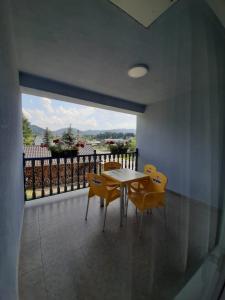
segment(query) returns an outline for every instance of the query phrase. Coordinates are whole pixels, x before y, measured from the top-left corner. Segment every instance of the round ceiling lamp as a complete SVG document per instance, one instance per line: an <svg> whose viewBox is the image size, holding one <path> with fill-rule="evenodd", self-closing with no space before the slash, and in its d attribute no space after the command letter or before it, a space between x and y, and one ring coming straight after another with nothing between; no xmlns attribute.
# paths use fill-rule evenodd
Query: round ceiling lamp
<svg viewBox="0 0 225 300"><path fill-rule="evenodd" d="M141 64L137 64L139 65L135 65L128 70L128 73L129 77L133 78L137 79L135 78L140 78L144 76L148 73L149 69L147 65Z"/></svg>

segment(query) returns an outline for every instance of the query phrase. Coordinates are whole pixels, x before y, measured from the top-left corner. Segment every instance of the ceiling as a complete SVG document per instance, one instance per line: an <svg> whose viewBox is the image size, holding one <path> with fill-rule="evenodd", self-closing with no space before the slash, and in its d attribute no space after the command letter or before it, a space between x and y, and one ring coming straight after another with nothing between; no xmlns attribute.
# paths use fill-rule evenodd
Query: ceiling
<svg viewBox="0 0 225 300"><path fill-rule="evenodd" d="M135 19L141 24L146 27L150 26L158 17L174 4L177 0L109 0L113 3L122 9L129 15L133 17Z"/></svg>
<svg viewBox="0 0 225 300"><path fill-rule="evenodd" d="M182 57L177 56L177 49L181 46L184 51L189 45L189 40L186 35L189 31L190 22L188 13L188 3L194 0L181 0L177 2L154 22L150 27L146 28L141 25L123 11L107 0L38 0L12 0L13 6L13 17L15 29L16 43L19 70L28 73L64 83L87 90L147 105L156 101L162 101L174 97L174 93L183 92L186 88L185 82L179 82L179 75L176 71L177 64L183 65ZM147 76L139 79L128 78L127 71L131 66L139 63L148 64L150 71Z"/></svg>
<svg viewBox="0 0 225 300"><path fill-rule="evenodd" d="M225 27L225 1L223 0L206 0L209 5L213 10L217 16L223 26Z"/></svg>

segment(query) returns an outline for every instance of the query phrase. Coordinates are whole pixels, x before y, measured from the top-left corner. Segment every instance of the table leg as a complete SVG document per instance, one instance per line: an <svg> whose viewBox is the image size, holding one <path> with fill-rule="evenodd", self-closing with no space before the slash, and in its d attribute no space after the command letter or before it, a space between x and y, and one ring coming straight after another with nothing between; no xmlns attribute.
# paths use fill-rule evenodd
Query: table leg
<svg viewBox="0 0 225 300"><path fill-rule="evenodd" d="M120 196L120 227L124 226L123 225L123 221L124 209L124 185L121 185L120 188L121 195Z"/></svg>

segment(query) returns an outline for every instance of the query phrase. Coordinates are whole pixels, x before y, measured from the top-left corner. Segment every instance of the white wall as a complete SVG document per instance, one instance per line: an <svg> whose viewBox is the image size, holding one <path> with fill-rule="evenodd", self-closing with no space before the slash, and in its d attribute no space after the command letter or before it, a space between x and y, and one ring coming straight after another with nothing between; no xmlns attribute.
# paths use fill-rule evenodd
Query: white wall
<svg viewBox="0 0 225 300"><path fill-rule="evenodd" d="M140 168L148 162L154 164L167 175L169 180L168 188L174 191L217 207L222 205L221 193L223 173L222 167L223 163L223 158L225 127L225 31L214 16L211 10L205 6L191 4L188 14L189 25L185 27L177 27L177 40L173 40L174 45L177 56L177 61L174 65L174 74L170 75L176 78L177 94L174 98L149 105L145 113L137 118L137 141L140 154ZM182 94L178 86L187 86L187 91ZM183 36L186 40L185 48L183 42Z"/></svg>
<svg viewBox="0 0 225 300"><path fill-rule="evenodd" d="M7 300L16 300L18 296L18 279L18 259L21 227L23 214L23 180L22 157L22 130L21 101L19 93L18 76L16 65L12 33L12 26L10 18L10 10L8 0L1 0L0 3L0 299Z"/></svg>
<svg viewBox="0 0 225 300"><path fill-rule="evenodd" d="M211 212L215 211L214 207L225 208L224 189L225 171L225 30L214 15L210 8L203 4L202 6L193 2L190 6L187 17L189 21L186 26L182 26L182 17L176 33L177 39L172 41L177 59L171 76L176 82L176 97L149 105L145 113L137 118L137 140L140 156L139 168L142 169L144 164L151 163L155 165L168 176L168 188L180 194L202 202L212 207L209 211L208 215L199 226L204 229L204 233L199 236L201 243L201 251L197 248L187 249L194 252L196 256L201 255L206 256L211 249L210 238L213 227ZM175 299L217 299L206 296L212 295L215 286L222 270L222 266L218 267L217 262L222 262L225 248L224 220L217 223L220 235L218 239L217 256L213 253L204 263ZM183 209L185 218L190 230L192 224L198 224L198 214L189 215L188 210ZM199 229L198 226L194 231L190 231L186 239L191 240ZM180 86L186 86L185 92L180 91ZM167 50L166 43L162 48Z"/></svg>

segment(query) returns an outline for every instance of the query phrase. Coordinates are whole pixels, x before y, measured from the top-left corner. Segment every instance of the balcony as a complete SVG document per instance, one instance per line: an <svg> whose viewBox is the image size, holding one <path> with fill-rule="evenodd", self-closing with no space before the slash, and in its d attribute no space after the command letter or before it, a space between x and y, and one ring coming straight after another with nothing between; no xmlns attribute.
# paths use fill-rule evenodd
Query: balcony
<svg viewBox="0 0 225 300"><path fill-rule="evenodd" d="M94 150L92 154L78 155L71 157L60 157L56 158L48 157L23 157L24 175L24 197L25 201L53 195L88 187L87 178L87 173L91 172L101 174L105 162L115 161L120 163L123 168L127 168L133 170L137 170L138 164L138 149L135 151L130 151L123 154L102 153L98 153Z"/></svg>
<svg viewBox="0 0 225 300"><path fill-rule="evenodd" d="M0 4L0 104L0 182L1 186L0 207L0 298L6 300L18 300L18 277L20 300L122 299L137 300L148 299L205 300L224 298L225 266L225 199L224 195L225 137L225 58L224 6L221 1L176 1L147 29L110 1L54 1L29 1L2 0ZM129 206L128 216L124 221L124 226L120 228L119 200L109 206L106 231L102 234L103 211L97 198L91 201L88 223L84 221L87 190L86 174L89 170L89 164L81 157L65 161L37 161L22 161L21 96L23 92L45 97L130 113L137 115L138 170L142 171L145 164L152 163L168 177L166 221L160 209L144 215L143 238L138 238L138 228L133 206ZM129 72L136 66L145 66L146 71L143 78L130 77ZM152 12L158 12L157 4L165 1L152 1ZM99 172L104 156L95 165L93 171ZM138 3L142 12L151 13L144 5ZM23 176L23 163L30 173ZM210 259L212 268L205 268L205 264ZM49 176L55 168L57 176Z"/></svg>
<svg viewBox="0 0 225 300"><path fill-rule="evenodd" d="M99 199L93 199L90 203L89 217L87 223L84 219L87 197L87 189L80 190L32 201L26 203L22 236L19 273L19 291L21 300L72 299L173 299L200 265L207 254L214 246L216 237L217 211L203 204L177 195L171 192L167 192L166 221L162 209L155 209L152 214L146 214L144 218L144 233L142 239L138 239L138 226L133 205L129 205L128 215L123 227L119 227L119 199L109 205L106 231L102 233L103 210L100 206ZM211 231L205 230L210 221Z"/></svg>

